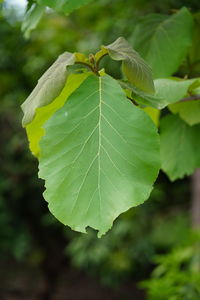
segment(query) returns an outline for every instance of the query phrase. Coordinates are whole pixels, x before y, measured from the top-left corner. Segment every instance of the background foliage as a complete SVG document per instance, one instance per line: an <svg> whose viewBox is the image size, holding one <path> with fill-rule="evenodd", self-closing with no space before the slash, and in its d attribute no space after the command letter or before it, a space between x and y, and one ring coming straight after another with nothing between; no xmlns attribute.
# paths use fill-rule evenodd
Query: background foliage
<svg viewBox="0 0 200 300"><path fill-rule="evenodd" d="M120 297L120 290L132 300L134 294L137 299L142 299L144 294L134 290L133 283L149 278L151 270L158 264L161 270L167 270L165 274L156 269L151 280L143 285L148 288L147 299L183 299L183 292L185 299L199 299L199 278L196 274L195 267L191 267L191 257L196 257L196 239L191 239L190 229L190 179L186 178L173 183L169 182L165 175L161 173L150 199L143 205L120 216L111 231L100 240L96 238L95 234L91 229L87 235L75 233L58 223L49 213L42 197L43 183L37 179L37 162L29 152L25 134L21 126L22 115L20 105L31 91L39 77L58 55L66 50L73 52L77 51L89 53L97 50L100 44L109 44L119 36L125 36L133 45L135 37L145 24L145 19L139 19L149 13L169 14L185 5L195 13L195 22L199 25L199 1L144 1L122 1L101 0L92 2L66 16L50 11L46 12L36 28L30 35L30 39L25 39L21 32L21 17L18 10L13 9L5 2L0 14L0 38L4 42L0 44L0 78L1 82L0 93L1 98L0 107L1 146L0 151L1 166L0 173L0 233L1 271L7 266L6 276L0 271L2 281L0 294L2 298L13 293L22 299L23 295L35 295L35 300L42 296L54 300L60 292L60 299L65 299L66 289L72 293L71 299L88 299L92 297L93 287L113 299ZM173 69L176 76L199 77L200 72L198 44L193 44L188 57L180 66ZM38 272L40 279L31 290L25 290L24 274L13 272L12 265L28 274ZM104 66L115 77L120 79L119 64L106 59ZM65 282L79 282L80 276L85 285L84 292L78 294ZM162 291L170 284L174 289L166 296ZM162 254L161 259L153 260L155 255ZM194 35L198 36L199 29L196 25ZM105 290L104 285L111 286L110 290ZM12 280L20 277L21 283ZM94 281L101 282L97 287ZM23 30L28 34L25 24ZM68 274L64 280L62 274ZM188 286L188 278L192 279ZM187 242L182 246L182 240Z"/></svg>

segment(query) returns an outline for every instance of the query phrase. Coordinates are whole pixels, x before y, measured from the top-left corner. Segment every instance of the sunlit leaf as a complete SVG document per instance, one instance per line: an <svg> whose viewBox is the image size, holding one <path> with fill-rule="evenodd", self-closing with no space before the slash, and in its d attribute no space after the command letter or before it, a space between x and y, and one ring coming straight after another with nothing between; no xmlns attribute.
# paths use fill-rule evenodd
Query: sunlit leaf
<svg viewBox="0 0 200 300"><path fill-rule="evenodd" d="M45 134L40 141L41 153L39 167L39 176L44 179L46 189L44 196L49 205L50 211L63 223L80 232L84 232L88 226L99 230L99 237L109 230L114 220L118 215L132 207L141 204L148 198L158 173L160 163L159 154L159 140L156 128L150 118L141 110L128 101L117 81L108 76L99 77L91 74L69 98L62 108L55 113L45 124Z"/></svg>
<svg viewBox="0 0 200 300"><path fill-rule="evenodd" d="M58 97L52 102L48 105L41 107L37 108L36 111L35 117L31 123L27 124L26 129L27 134L29 142L29 146L32 153L37 157L39 157L40 150L39 143L39 142L41 138L45 133L43 126L46 121L60 108L62 107L68 98L73 92L74 90L78 88L81 83L85 80L90 73L84 73L80 74L70 74L65 85L62 91Z"/></svg>

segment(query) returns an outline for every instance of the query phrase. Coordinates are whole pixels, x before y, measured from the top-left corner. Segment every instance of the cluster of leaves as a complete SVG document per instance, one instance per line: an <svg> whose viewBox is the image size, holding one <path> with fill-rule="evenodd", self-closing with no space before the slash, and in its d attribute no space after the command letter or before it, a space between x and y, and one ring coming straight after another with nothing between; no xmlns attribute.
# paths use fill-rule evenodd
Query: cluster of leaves
<svg viewBox="0 0 200 300"><path fill-rule="evenodd" d="M189 46L194 45L188 56L197 45L192 41L192 33L194 29L194 21L192 16L185 7L172 16L152 15L142 20L136 27L133 37L134 46L148 62L153 69L154 81L149 67L136 51L131 48L124 38L120 38L108 46L102 46L100 51L87 57L83 54L66 52L62 54L40 79L36 87L22 106L24 113L23 124L26 128L30 144L31 151L39 158L39 176L44 179L46 189L44 196L49 204L50 211L63 223L78 231L84 232L87 226L97 229L100 237L110 228L114 219L121 213L144 202L148 198L160 167L160 157L159 152L161 148L161 168L173 180L191 174L200 164L200 155L195 150L199 144L200 115L199 96L200 78L190 79L181 79L176 77L164 78L174 73L188 52ZM122 70L127 81L117 81L98 68L101 60L107 54L112 60L122 61ZM156 127L147 115L154 113L153 118L158 123L159 110L166 107L174 114L161 118L160 127L161 145L160 147ZM73 73L69 72L71 65L85 65L90 71L78 69ZM145 41L141 33L146 32ZM187 102L191 99L195 99L192 104ZM160 61L156 63L156 58L160 56ZM172 52L176 42L177 49ZM177 33L181 40L176 38ZM170 60L171 64L165 64ZM138 105L132 105L131 101Z"/></svg>
<svg viewBox="0 0 200 300"><path fill-rule="evenodd" d="M101 22L100 11L94 6L86 10L78 10L78 19L75 14L67 18L50 14L43 20L37 32L33 33L31 40L24 42L19 30L12 25L6 24L1 18L1 36L4 41L0 46L1 56L0 78L2 83L0 92L1 96L1 169L0 173L1 213L0 217L1 229L0 235L1 239L1 258L4 259L4 255L25 259L31 250L31 260L35 263L41 262L45 256L44 245L46 245L46 253L52 252L51 261L57 261L53 245L58 245L62 238L61 234L64 230L67 239L64 240L64 246L70 238L70 244L66 251L71 257L74 265L100 275L103 282L111 283L127 276L134 270L137 280L139 269L144 277L144 270L154 253L154 248L156 244L156 253L161 248L162 252L168 249L167 245L172 244L178 239L178 244L185 239L185 232L189 225L189 222L179 221L174 218L168 225L169 217L164 217L162 213L166 211L169 206L177 213L175 206L178 201L188 201L184 192L188 187L187 180L179 181L171 185L162 186L162 195L165 194L165 206L157 212L157 218L150 209L155 202L153 197L146 204L128 212L117 219L115 225L111 231L100 240L96 238L95 233L90 230L87 236L71 232L62 226L52 235L52 229L60 225L48 215L41 218L44 213L46 204L41 202L40 195L42 188L33 174L37 172L34 160L26 152L26 144L24 135L19 125L20 112L18 106L32 87L39 74L49 65L57 53L61 53L66 49L81 49L87 52L89 48L95 49L102 40L109 44L109 35L113 37L122 33L130 37L130 29L134 28L131 22L135 18L120 19L121 15L125 14L124 1L117 1L116 5L107 5L103 17L104 22ZM187 74L191 77L200 75L198 63L192 66L190 73L186 61L176 75ZM43 241L43 245L36 249L32 240L39 239ZM143 110L154 112L157 120L157 110L147 106ZM106 61L107 70L112 70L113 66L112 61ZM142 211L147 204L148 208L145 215L139 214L138 209ZM134 12L130 8L130 1L126 1L127 11ZM30 222L34 224L38 231L30 230ZM152 220L152 234L147 231ZM52 243L47 243L44 235L40 236L43 232ZM84 28L86 27L87 37L84 42ZM15 55L14 48L24 55ZM63 251L61 247L58 252L59 257ZM123 4L122 8L118 10L119 4ZM98 250L104 248L103 254ZM114 16L118 22L113 21ZM162 5L164 2L156 2ZM108 23L114 23L114 27ZM194 57L200 54L197 52ZM177 192L181 189L181 194Z"/></svg>
<svg viewBox="0 0 200 300"><path fill-rule="evenodd" d="M33 146L32 151L39 156L40 168L40 176L46 180L46 185L53 188L51 192L47 189L46 198L50 206L50 210L54 212L61 221L75 229L83 232L88 225L99 230L101 235L109 229L113 221L119 213L131 207L133 203L131 195L135 195L135 205L142 203L149 194L152 188L151 186L157 175L159 166L159 149L156 128L144 112L131 104L126 97L117 81L106 75L103 71L99 72L98 67L99 61L106 53L116 60L122 60L123 67L125 75L139 88L143 83L144 90L153 91L153 82L150 76L150 70L136 52L133 51L122 37L109 46L105 46L94 56L90 54L89 58L79 53L72 54L67 52L61 55L58 59L42 77L34 90L22 106L24 113L23 123L27 128L28 135ZM65 84L66 74L65 67L74 63L87 65L93 72L85 72L78 74L71 74ZM151 136L152 140L146 140L145 147L141 153L143 144L141 139L146 136ZM133 153L129 136L136 140ZM132 177L133 169L135 169L134 176L135 186L132 185ZM127 121L120 128L118 124L123 119ZM71 198L66 209L66 196ZM98 218L92 213L98 209ZM52 185L52 175L57 182ZM42 127L46 119L45 128L45 135ZM146 167L148 168L148 172L140 171ZM57 193L59 208L55 197ZM133 71L137 71L138 76L136 77ZM61 94L52 102L55 96ZM123 134L127 130L127 137ZM60 143L65 147L59 147ZM112 152L114 148L115 158ZM142 155L146 156L144 161ZM58 176L52 174L57 172ZM58 110L62 105L63 109ZM122 175L124 179L122 185Z"/></svg>
<svg viewBox="0 0 200 300"><path fill-rule="evenodd" d="M183 245L175 248L169 253L165 255L160 255L155 258L155 263L158 264L154 270L152 274L151 279L144 281L141 285L142 287L147 289L147 299L150 300L158 299L160 300L164 299L175 300L179 300L183 299L188 300L198 300L200 296L200 279L199 268L200 264L199 247L199 233L194 234L189 239L185 241Z"/></svg>

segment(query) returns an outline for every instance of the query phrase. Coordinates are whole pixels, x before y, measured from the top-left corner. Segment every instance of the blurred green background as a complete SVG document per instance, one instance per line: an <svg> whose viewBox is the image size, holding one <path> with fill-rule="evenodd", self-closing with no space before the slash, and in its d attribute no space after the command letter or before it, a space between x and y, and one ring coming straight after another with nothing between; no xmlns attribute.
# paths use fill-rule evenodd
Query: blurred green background
<svg viewBox="0 0 200 300"><path fill-rule="evenodd" d="M171 184L164 174L160 174L150 198L146 203L123 214L115 221L112 229L102 239L97 239L96 234L93 230L89 230L87 235L74 232L57 221L48 211L47 204L42 198L43 182L37 178L37 160L30 154L25 133L21 126L22 113L20 108L21 104L32 90L40 76L59 54L65 51L75 51L88 53L97 51L101 44L109 44L121 35L130 40L135 26L141 16L152 12L169 13L186 5L193 13L200 9L199 0L166 0L162 1L150 0L98 0L73 12L70 16L59 15L49 10L29 39L25 39L21 31L21 24L23 16L23 6L21 0L12 2L8 0L1 4L0 17L0 131L1 135L0 148L0 299L54 299L66 300L131 299L147 299L144 287L148 286L148 282L141 284L141 281L148 280L152 271L159 262L163 268L173 269L169 276L170 280L182 271L180 265L192 257L191 252L187 252L193 242L190 231L190 177ZM103 66L116 78L120 77L118 65L106 59ZM185 293L190 296L172 299L200 299L200 294L196 294L195 287L189 285ZM167 287L166 282L162 284L154 288L165 290ZM155 300L172 298L167 294L160 298L147 298ZM162 254L162 259L157 261L154 257ZM184 282L184 278L177 278L178 282ZM176 267L175 272L170 263L174 266L174 260ZM200 287L200 281L194 280ZM186 282L191 274L186 275ZM177 249L184 243L183 248Z"/></svg>

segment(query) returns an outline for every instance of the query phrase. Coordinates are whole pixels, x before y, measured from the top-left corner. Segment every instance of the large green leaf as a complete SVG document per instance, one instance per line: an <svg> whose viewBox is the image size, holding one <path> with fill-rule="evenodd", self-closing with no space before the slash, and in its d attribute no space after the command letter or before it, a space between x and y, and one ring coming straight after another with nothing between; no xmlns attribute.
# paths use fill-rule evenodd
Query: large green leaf
<svg viewBox="0 0 200 300"><path fill-rule="evenodd" d="M200 125L192 126L192 127L188 125L178 117L173 115L168 115L161 120L160 137L161 135L161 162L163 171L167 174L172 181L183 177L183 176L192 174L195 169L200 166L200 151L199 153L200 146Z"/></svg>
<svg viewBox="0 0 200 300"><path fill-rule="evenodd" d="M160 163L159 152L159 138L155 126L147 114L127 100L118 82L106 75L101 78L91 74L69 98L62 108L55 113L45 124L45 134L40 141L41 153L39 164L39 176L44 179L46 189L44 196L49 205L50 211L63 223L80 232L84 232L88 226L99 230L99 236L105 233L112 225L114 219L121 213L144 202L148 198L158 173Z"/></svg>
<svg viewBox="0 0 200 300"><path fill-rule="evenodd" d="M193 19L191 13L185 8L183 8L175 14L169 17L165 15L155 14L148 15L143 18L138 24L135 29L133 36L133 46L150 65L152 67L153 71L154 78L165 77L169 76L176 72L186 55L188 50L191 45L192 39Z"/></svg>
<svg viewBox="0 0 200 300"><path fill-rule="evenodd" d="M134 85L144 91L150 93L154 93L154 86L150 67L146 63L139 55L136 51L133 50L126 40L122 37L121 37L111 44L106 46L102 46L102 50L97 53L96 56L97 61L103 56L108 53L112 59L122 61L122 70L129 81Z"/></svg>
<svg viewBox="0 0 200 300"><path fill-rule="evenodd" d="M68 98L73 92L74 90L78 88L81 83L89 76L90 72L86 72L88 73L74 74L70 74L62 91L59 95L54 101L47 105L36 109L36 113L34 118L32 122L26 125L26 130L29 142L29 146L32 153L37 157L39 157L40 150L39 146L39 142L41 138L45 133L43 126L46 121L60 108L62 107Z"/></svg>
<svg viewBox="0 0 200 300"><path fill-rule="evenodd" d="M24 126L32 121L35 115L35 112L38 107L44 106L52 102L60 93L64 86L66 81L67 75L66 67L73 64L75 60L75 55L68 52L66 52L61 55L58 58L53 64L43 75L38 81L37 85L29 96L26 100L21 106L24 113L24 116L22 122L23 126Z"/></svg>
<svg viewBox="0 0 200 300"><path fill-rule="evenodd" d="M85 5L93 1L94 0L38 0L36 1L42 5L45 5L59 12L61 12L67 14L71 13L74 10L80 8L80 7Z"/></svg>

